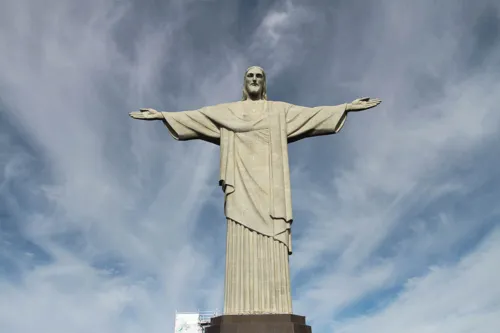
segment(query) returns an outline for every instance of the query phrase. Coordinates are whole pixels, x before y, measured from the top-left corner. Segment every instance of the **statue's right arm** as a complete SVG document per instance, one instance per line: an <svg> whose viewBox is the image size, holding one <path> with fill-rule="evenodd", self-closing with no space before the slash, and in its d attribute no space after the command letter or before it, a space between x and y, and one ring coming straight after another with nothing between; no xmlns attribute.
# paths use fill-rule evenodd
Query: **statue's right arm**
<svg viewBox="0 0 500 333"><path fill-rule="evenodd" d="M147 120L162 120L165 125L174 139L184 141L198 139L216 144L219 144L220 136L220 129L205 113L200 110L172 112L160 112L153 109L140 109L140 112L132 112L128 114L134 119Z"/></svg>

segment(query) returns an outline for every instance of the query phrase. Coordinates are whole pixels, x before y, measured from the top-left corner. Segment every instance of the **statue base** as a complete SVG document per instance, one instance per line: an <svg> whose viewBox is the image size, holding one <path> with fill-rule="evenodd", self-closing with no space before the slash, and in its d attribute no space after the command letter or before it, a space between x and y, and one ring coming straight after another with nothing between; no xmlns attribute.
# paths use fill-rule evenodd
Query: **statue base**
<svg viewBox="0 0 500 333"><path fill-rule="evenodd" d="M263 314L261 315L224 315L212 318L209 325L204 329L205 333L311 333L311 327L306 324L305 317L291 314Z"/></svg>

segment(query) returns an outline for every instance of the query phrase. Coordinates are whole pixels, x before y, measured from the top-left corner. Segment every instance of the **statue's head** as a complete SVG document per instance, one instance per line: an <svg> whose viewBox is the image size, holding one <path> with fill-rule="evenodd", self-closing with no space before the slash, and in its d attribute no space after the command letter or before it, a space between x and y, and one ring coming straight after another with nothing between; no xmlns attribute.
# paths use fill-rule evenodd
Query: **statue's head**
<svg viewBox="0 0 500 333"><path fill-rule="evenodd" d="M249 99L256 100L267 100L267 95L266 78L264 70L258 66L251 66L246 70L244 78L243 93L242 101Z"/></svg>

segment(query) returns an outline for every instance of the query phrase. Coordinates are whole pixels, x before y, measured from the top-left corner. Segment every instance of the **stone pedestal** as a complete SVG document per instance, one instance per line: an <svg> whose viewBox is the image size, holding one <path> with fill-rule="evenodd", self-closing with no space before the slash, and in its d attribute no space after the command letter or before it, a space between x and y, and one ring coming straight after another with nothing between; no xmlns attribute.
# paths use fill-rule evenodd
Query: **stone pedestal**
<svg viewBox="0 0 500 333"><path fill-rule="evenodd" d="M311 327L306 324L305 317L291 314L267 314L265 315L224 315L212 318L209 326L205 327L205 333L311 333Z"/></svg>

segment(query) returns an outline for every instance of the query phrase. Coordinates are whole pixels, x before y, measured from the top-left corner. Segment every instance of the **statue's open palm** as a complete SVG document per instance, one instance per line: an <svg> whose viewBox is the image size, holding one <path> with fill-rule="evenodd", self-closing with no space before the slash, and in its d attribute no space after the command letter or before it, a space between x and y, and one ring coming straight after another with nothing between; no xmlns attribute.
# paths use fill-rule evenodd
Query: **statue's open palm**
<svg viewBox="0 0 500 333"><path fill-rule="evenodd" d="M380 104L381 100L377 98L372 98L367 97L363 98L360 98L355 100L348 105L348 111L360 111L369 109L374 107Z"/></svg>
<svg viewBox="0 0 500 333"><path fill-rule="evenodd" d="M151 108L141 108L139 112L131 112L130 111L129 116L135 119L146 120L160 120L164 118L161 112Z"/></svg>

